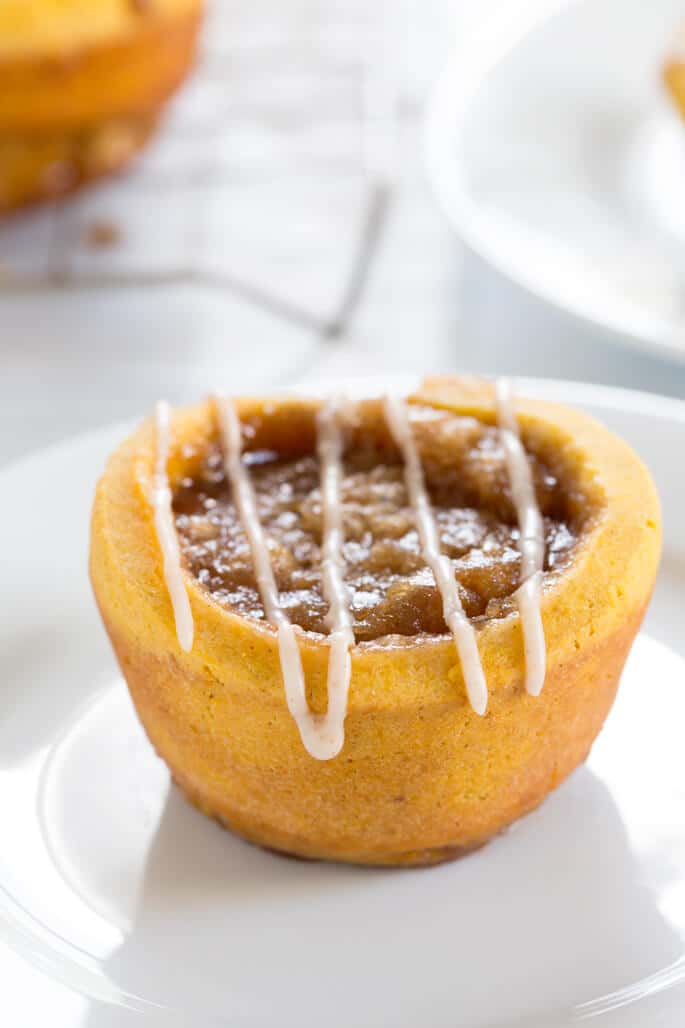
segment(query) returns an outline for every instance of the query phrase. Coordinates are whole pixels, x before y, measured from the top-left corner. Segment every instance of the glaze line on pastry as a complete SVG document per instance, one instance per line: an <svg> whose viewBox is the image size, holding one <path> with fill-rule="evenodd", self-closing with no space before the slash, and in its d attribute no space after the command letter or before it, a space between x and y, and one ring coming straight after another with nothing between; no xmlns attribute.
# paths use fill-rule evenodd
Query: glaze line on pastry
<svg viewBox="0 0 685 1028"><path fill-rule="evenodd" d="M351 672L350 647L354 645L349 593L343 577L344 565L342 550L344 539L344 530L342 513L343 439L339 423L340 399L335 397L325 402L317 416L317 447L320 464L323 527L322 536L322 584L324 596L330 606L327 619L330 630L327 678L328 707L326 716L329 722L332 737L338 740L340 750L344 743L344 721L346 716Z"/></svg>
<svg viewBox="0 0 685 1028"><path fill-rule="evenodd" d="M268 620L277 631L279 655L287 706L297 725L303 745L311 756L318 760L332 759L342 748L344 737L342 729L347 703L347 688L349 676L334 680L337 689L325 715L314 715L309 708L306 695L304 674L295 629L281 605L267 542L258 514L256 499L249 473L242 460L242 435L241 426L232 401L225 397L215 397L215 404L222 445L225 472L233 491L234 501L250 546L257 582ZM331 656L340 652L341 641L345 641L348 662L349 658L347 638L337 632L335 640L331 639ZM344 709L341 709L342 687L344 686Z"/></svg>
<svg viewBox="0 0 685 1028"><path fill-rule="evenodd" d="M452 563L441 551L436 522L426 487L420 457L413 436L407 405L399 397L387 396L384 402L385 417L392 435L403 457L405 482L414 514L424 560L431 570L442 600L445 621L453 636L461 663L467 694L473 710L481 716L486 713L488 699L487 686L478 648L474 629L464 611Z"/></svg>
<svg viewBox="0 0 685 1028"><path fill-rule="evenodd" d="M156 533L163 557L163 569L165 582L173 610L178 641L183 650L188 652L192 649L194 633L194 623L183 572L178 538L172 508L172 498L167 469L170 446L170 408L168 402L160 401L156 408L156 442L157 448L152 500Z"/></svg>
<svg viewBox="0 0 685 1028"><path fill-rule="evenodd" d="M543 688L546 670L546 646L541 614L540 593L545 551L543 519L538 505L529 462L521 440L515 412L515 402L509 379L501 378L496 380L495 387L499 427L501 431L513 502L516 510L520 533L519 550L521 557L521 586L514 595L519 610L524 638L525 664L526 668L525 685L528 693L537 697Z"/></svg>

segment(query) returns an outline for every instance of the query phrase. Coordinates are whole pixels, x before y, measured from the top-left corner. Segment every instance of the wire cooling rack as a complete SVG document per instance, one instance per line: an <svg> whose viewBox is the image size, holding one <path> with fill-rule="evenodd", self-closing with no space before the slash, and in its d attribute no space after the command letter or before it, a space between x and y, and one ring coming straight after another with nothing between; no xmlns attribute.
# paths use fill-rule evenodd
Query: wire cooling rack
<svg viewBox="0 0 685 1028"><path fill-rule="evenodd" d="M133 285L168 286L185 282L228 291L329 337L342 332L363 290L384 223L392 189L397 92L398 24L385 3L344 0L253 0L246 4L225 0L211 1L199 64L193 76L170 107L155 141L126 174L89 189L59 204L11 217L0 228L0 290L7 292L123 288Z"/></svg>

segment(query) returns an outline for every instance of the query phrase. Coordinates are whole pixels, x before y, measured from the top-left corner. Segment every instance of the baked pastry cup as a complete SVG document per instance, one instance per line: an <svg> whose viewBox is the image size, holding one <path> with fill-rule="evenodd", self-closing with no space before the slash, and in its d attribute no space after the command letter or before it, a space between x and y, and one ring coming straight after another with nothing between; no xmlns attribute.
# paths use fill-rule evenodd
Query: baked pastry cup
<svg viewBox="0 0 685 1028"><path fill-rule="evenodd" d="M193 63L204 0L65 0L5 0L0 6L0 211L58 195L77 185L123 166L149 136L165 103L181 83Z"/></svg>
<svg viewBox="0 0 685 1028"><path fill-rule="evenodd" d="M201 810L254 843L299 856L379 865L419 865L450 859L479 846L540 803L585 758L611 707L624 663L650 597L660 554L660 508L651 478L633 450L592 418L555 403L517 399L517 417L525 450L546 472L536 479L539 497L553 469L559 504L575 538L564 562L544 573L540 604L548 660L544 688L538 697L527 694L521 620L516 609L499 600L475 618L477 643L489 693L487 712L481 717L471 707L454 641L446 631L407 633L407 595L401 596L401 633L359 641L351 650L351 679L343 749L333 760L314 760L304 747L286 704L275 629L203 586L186 549L184 580L195 626L193 649L184 652L178 641L151 504L157 448L155 424L148 421L114 453L97 488L92 520L90 571L97 602L139 716L154 747L187 797ZM429 486L441 489L449 477L455 417L485 433L497 420L492 386L458 379L433 379L410 402L426 427L420 446ZM306 460L315 448L316 402L281 398L244 399L237 403L249 452L278 454L281 461ZM167 474L176 496L196 480L217 441L216 411L210 402L174 413ZM325 635L304 629L298 636L309 707L319 714L326 710L328 647ZM498 464L489 439L472 467L468 450L459 454L459 481L471 475L471 505L490 504L502 480L496 467L479 494L478 470ZM373 435L371 454L386 461L394 446L382 423L382 406L370 403L360 417L356 446ZM445 430L432 437L432 417ZM507 497L498 515L506 522Z"/></svg>

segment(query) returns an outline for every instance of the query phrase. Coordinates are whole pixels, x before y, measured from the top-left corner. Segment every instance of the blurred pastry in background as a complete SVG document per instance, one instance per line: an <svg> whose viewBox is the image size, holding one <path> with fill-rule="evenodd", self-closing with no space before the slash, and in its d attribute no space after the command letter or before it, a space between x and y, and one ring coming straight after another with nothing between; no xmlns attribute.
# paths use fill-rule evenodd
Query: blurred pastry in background
<svg viewBox="0 0 685 1028"><path fill-rule="evenodd" d="M0 7L0 214L31 202L56 198L91 180L122 168L143 146L155 130L163 106L185 78L193 62L204 0L2 0Z"/></svg>
<svg viewBox="0 0 685 1028"><path fill-rule="evenodd" d="M29 203L57 198L92 180L121 169L137 153L150 137L157 123L157 112L151 112L140 117L105 121L68 133L36 133L24 136L0 134L0 213L6 213Z"/></svg>
<svg viewBox="0 0 685 1028"><path fill-rule="evenodd" d="M676 47L666 60L663 69L663 79L669 93L681 113L685 118L685 29L680 32L680 45Z"/></svg>

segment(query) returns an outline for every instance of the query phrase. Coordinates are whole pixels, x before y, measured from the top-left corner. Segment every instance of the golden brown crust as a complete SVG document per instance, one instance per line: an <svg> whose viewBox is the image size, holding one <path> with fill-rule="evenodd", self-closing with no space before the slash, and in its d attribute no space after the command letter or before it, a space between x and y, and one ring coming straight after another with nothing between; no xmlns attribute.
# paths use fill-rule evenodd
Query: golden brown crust
<svg viewBox="0 0 685 1028"><path fill-rule="evenodd" d="M154 133L158 117L155 111L138 118L118 119L81 131L58 135L44 134L34 137L0 136L0 216L30 204L59 199L88 183L119 171L137 155Z"/></svg>
<svg viewBox="0 0 685 1028"><path fill-rule="evenodd" d="M114 119L136 116L159 107L174 91L186 75L193 61L202 10L201 0L185 0L187 2L152 6L149 15L136 15L131 4L129 17L114 25L109 33L79 43L79 31L75 26L67 45L55 46L41 36L33 49L29 42L24 50L0 51L0 135L66 132Z"/></svg>
<svg viewBox="0 0 685 1028"><path fill-rule="evenodd" d="M304 857L384 865L428 864L452 859L481 846L510 823L536 808L586 756L613 702L622 666L642 616L641 610L601 645L569 662L560 662L545 682L545 696L539 702L515 689L492 700L485 721L459 707L417 703L403 710L361 711L351 714L345 723L349 742L340 758L328 764L317 764L304 753L287 711L222 695L222 684L206 676L177 679L168 666L134 649L120 637L110 634L138 713L155 748L188 798L200 809L255 844ZM249 725L250 737L232 743L226 742Z"/></svg>
<svg viewBox="0 0 685 1028"><path fill-rule="evenodd" d="M113 456L98 487L92 525L91 576L100 608L140 717L154 745L192 801L254 842L303 856L378 864L430 863L478 845L533 808L584 759L612 703L621 670L653 585L660 548L659 505L650 477L631 449L590 418L554 404L523 400L518 406L525 440L572 467L587 496L595 496L601 513L581 543L572 566L544 590L543 616L548 645L548 674L542 696L534 699L524 692L522 641L517 614L487 624L478 632L479 647L490 690L488 714L480 719L469 706L453 644L449 638L410 639L397 646L363 644L355 647L345 749L335 760L319 763L306 754L285 704L273 631L218 606L191 578L187 582L197 630L191 654L179 650L152 523L149 490L154 450L153 426L147 424ZM495 414L490 388L442 378L426 384L420 399L492 420ZM211 410L206 404L176 414L170 472L173 481L183 472L180 442L202 443L213 430ZM310 705L318 712L325 708L326 645L309 637L301 645ZM293 417L299 434L311 420L311 403L243 400L242 416L271 405L282 427Z"/></svg>

